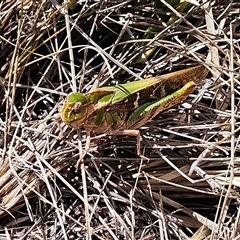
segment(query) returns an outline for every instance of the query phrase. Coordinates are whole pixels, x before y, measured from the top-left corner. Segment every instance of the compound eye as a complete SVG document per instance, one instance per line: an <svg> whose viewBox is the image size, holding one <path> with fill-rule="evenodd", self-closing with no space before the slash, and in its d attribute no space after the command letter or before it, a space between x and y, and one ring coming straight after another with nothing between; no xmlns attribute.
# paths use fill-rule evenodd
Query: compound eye
<svg viewBox="0 0 240 240"><path fill-rule="evenodd" d="M81 102L77 102L74 104L73 111L75 113L79 113L83 104Z"/></svg>

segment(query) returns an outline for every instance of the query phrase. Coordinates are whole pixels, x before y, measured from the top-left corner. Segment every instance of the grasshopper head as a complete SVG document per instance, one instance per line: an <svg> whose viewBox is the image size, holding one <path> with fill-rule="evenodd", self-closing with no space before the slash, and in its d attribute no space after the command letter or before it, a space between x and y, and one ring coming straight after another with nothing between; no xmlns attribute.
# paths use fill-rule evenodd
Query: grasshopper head
<svg viewBox="0 0 240 240"><path fill-rule="evenodd" d="M82 93L78 92L74 93L71 93L69 94L64 102L63 106L61 109L61 114L62 122L63 120L66 124L71 125L75 127L81 127L82 123L84 122L87 110L86 103L88 103L88 101L86 97Z"/></svg>

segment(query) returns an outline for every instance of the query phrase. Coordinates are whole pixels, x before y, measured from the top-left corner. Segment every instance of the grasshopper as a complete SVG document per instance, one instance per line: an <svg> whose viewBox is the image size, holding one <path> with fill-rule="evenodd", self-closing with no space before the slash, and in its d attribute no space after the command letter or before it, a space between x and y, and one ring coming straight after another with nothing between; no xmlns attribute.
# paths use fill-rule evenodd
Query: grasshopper
<svg viewBox="0 0 240 240"><path fill-rule="evenodd" d="M87 135L87 141L85 147L85 155L90 146L90 136L93 134L105 133L109 135L129 135L137 137L137 154L140 155L140 134L138 129L157 115L164 110L168 109L186 99L189 94L194 90L196 84L203 80L209 72L203 65L198 66L163 75L112 86L101 87L86 93L75 92L68 95L61 109L61 119L68 125L75 128L85 128Z"/></svg>

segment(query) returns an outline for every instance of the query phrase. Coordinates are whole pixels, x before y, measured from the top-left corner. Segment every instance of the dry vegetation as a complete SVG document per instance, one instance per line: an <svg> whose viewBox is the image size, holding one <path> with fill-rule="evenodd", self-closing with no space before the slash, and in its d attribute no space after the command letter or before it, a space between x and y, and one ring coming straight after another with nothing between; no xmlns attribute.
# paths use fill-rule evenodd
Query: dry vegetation
<svg viewBox="0 0 240 240"><path fill-rule="evenodd" d="M108 0L104 1L24 1L2 0L0 4L0 92L1 96L0 125L0 239L185 239L239 239L239 189L240 185L239 130L239 5L236 1L185 1L147 0L131 1ZM78 90L85 92L98 85L102 86L119 83L187 68L202 63L210 70L207 77L183 103L159 115L141 129L143 153L150 161L140 159L136 154L136 139L128 136L93 136L90 150L79 172L75 172L75 165L85 145L85 132L72 129L61 123L64 134L63 138L54 117L67 93Z"/></svg>

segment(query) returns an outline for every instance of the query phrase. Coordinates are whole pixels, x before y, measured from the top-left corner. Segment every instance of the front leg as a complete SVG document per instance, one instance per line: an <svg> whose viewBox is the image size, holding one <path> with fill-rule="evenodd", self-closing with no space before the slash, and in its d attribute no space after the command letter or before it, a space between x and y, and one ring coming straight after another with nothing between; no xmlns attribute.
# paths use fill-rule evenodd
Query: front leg
<svg viewBox="0 0 240 240"><path fill-rule="evenodd" d="M80 166L83 162L84 157L85 157L88 152L90 148L91 138L90 131L87 130L86 133L86 141L84 151L82 151L82 148L80 152L79 150L80 154L80 157L77 162L75 168L76 168L76 172L78 172Z"/></svg>

